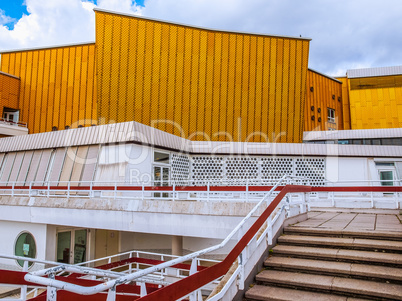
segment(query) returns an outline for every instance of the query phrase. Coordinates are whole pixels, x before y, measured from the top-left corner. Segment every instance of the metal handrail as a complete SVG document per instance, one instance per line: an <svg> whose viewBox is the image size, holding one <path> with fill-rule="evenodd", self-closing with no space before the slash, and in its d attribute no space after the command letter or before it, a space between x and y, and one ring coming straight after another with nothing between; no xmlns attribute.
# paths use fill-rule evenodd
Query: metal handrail
<svg viewBox="0 0 402 301"><path fill-rule="evenodd" d="M115 288L117 285L129 282L146 275L183 262L193 260L198 257L210 252L223 248L234 236L249 219L272 194L285 179L290 179L293 177L287 176L283 176L270 190L254 207L233 230L220 244L177 258L155 266L120 277L92 287L86 287L64 282L62 281L48 278L44 278L38 275L46 275L54 273L54 268L38 272L27 273L24 278L26 281L41 285L62 289L82 295L92 295L106 290Z"/></svg>

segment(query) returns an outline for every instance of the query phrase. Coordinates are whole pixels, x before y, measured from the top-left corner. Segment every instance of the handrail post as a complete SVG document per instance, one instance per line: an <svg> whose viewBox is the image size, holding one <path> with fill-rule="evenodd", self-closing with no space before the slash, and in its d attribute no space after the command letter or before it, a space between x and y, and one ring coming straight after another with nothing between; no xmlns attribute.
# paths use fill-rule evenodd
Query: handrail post
<svg viewBox="0 0 402 301"><path fill-rule="evenodd" d="M57 299L57 289L55 287L47 286L47 301L56 301ZM54 280L55 278L55 277L54 273L50 273L49 276L50 279Z"/></svg>
<svg viewBox="0 0 402 301"><path fill-rule="evenodd" d="M207 202L211 201L210 200L210 183L208 180L207 185Z"/></svg>
<svg viewBox="0 0 402 301"><path fill-rule="evenodd" d="M20 299L24 301L26 300L27 294L27 285L22 285L21 288L21 297ZM27 272L28 270L28 261L24 261L23 268L23 272Z"/></svg>
<svg viewBox="0 0 402 301"><path fill-rule="evenodd" d="M70 181L68 181L67 184L67 198L71 197L70 196Z"/></svg>
<svg viewBox="0 0 402 301"><path fill-rule="evenodd" d="M29 184L28 196L31 197L32 193L32 181L30 181Z"/></svg>
<svg viewBox="0 0 402 301"><path fill-rule="evenodd" d="M174 202L175 200L175 196L176 192L175 188L176 190L175 185L175 181L173 181L173 195L172 198Z"/></svg>
<svg viewBox="0 0 402 301"><path fill-rule="evenodd" d="M91 179L90 184L89 198L93 198L93 188L92 190L93 185L93 181Z"/></svg>
<svg viewBox="0 0 402 301"><path fill-rule="evenodd" d="M246 202L250 201L249 200L249 182L247 178L246 183Z"/></svg>
<svg viewBox="0 0 402 301"><path fill-rule="evenodd" d="M114 286L111 288L110 288L108 292L106 301L115 301L116 299L116 287Z"/></svg>
<svg viewBox="0 0 402 301"><path fill-rule="evenodd" d="M47 198L51 197L50 196L50 181L46 182L48 183L47 188Z"/></svg>
<svg viewBox="0 0 402 301"><path fill-rule="evenodd" d="M14 192L15 182L12 182L12 187L11 196L14 196Z"/></svg>
<svg viewBox="0 0 402 301"><path fill-rule="evenodd" d="M116 200L117 194L117 182L115 182L114 185L114 200Z"/></svg>

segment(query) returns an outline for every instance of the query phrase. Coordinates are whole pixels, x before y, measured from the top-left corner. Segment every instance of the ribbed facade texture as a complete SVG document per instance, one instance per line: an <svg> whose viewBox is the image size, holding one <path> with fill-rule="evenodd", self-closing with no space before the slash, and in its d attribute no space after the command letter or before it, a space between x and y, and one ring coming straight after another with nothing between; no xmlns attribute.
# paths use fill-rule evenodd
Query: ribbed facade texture
<svg viewBox="0 0 402 301"><path fill-rule="evenodd" d="M96 33L98 81L98 99L99 117L104 118L105 122L120 122L132 120L178 135L194 140L270 142L277 135L277 142L300 142L302 138L303 117L309 45L309 40L215 31L167 23L151 20L96 11Z"/></svg>

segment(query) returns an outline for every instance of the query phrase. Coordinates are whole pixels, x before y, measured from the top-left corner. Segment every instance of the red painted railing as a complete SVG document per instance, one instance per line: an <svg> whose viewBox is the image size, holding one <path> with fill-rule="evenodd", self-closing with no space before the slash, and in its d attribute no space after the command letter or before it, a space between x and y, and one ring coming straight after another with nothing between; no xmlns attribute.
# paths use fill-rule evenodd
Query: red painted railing
<svg viewBox="0 0 402 301"><path fill-rule="evenodd" d="M262 226L287 193L308 192L312 191L310 186L304 186L286 185L251 227L222 262L198 272L170 285L160 289L137 300L146 301L158 301L162 300L167 301L173 301L185 296L211 282L227 273L227 272L236 259Z"/></svg>

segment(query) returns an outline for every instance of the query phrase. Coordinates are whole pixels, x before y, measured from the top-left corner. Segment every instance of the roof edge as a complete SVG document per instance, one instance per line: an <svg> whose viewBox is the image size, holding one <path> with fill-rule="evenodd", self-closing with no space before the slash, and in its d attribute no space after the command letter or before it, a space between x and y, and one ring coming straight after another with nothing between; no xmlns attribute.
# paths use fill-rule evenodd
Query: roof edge
<svg viewBox="0 0 402 301"><path fill-rule="evenodd" d="M342 81L339 80L335 78L320 72L310 68L308 68L308 70L323 76L327 78L342 84Z"/></svg>
<svg viewBox="0 0 402 301"><path fill-rule="evenodd" d="M16 49L6 50L0 50L0 54L3 54L17 52L31 51L40 50L52 49L59 48L71 47L78 46L91 45L95 45L95 41L91 42L85 42L73 44L66 44L50 46L41 46L29 48Z"/></svg>
<svg viewBox="0 0 402 301"><path fill-rule="evenodd" d="M0 74L14 78L20 80L20 77L13 75L10 74L2 71L0 71Z"/></svg>
<svg viewBox="0 0 402 301"><path fill-rule="evenodd" d="M247 32L235 31L216 29L205 27L196 26L187 24L164 20L154 18L146 17L134 14L119 12L114 11L105 9L98 8L94 8L94 12L95 11L117 15L120 15L129 17L133 17L146 20L159 22L164 23L181 26L197 29L218 32L225 33L242 34L262 36L278 38L294 39L301 40L311 41L312 38L305 37L301 37L287 36L270 34L258 33Z"/></svg>

